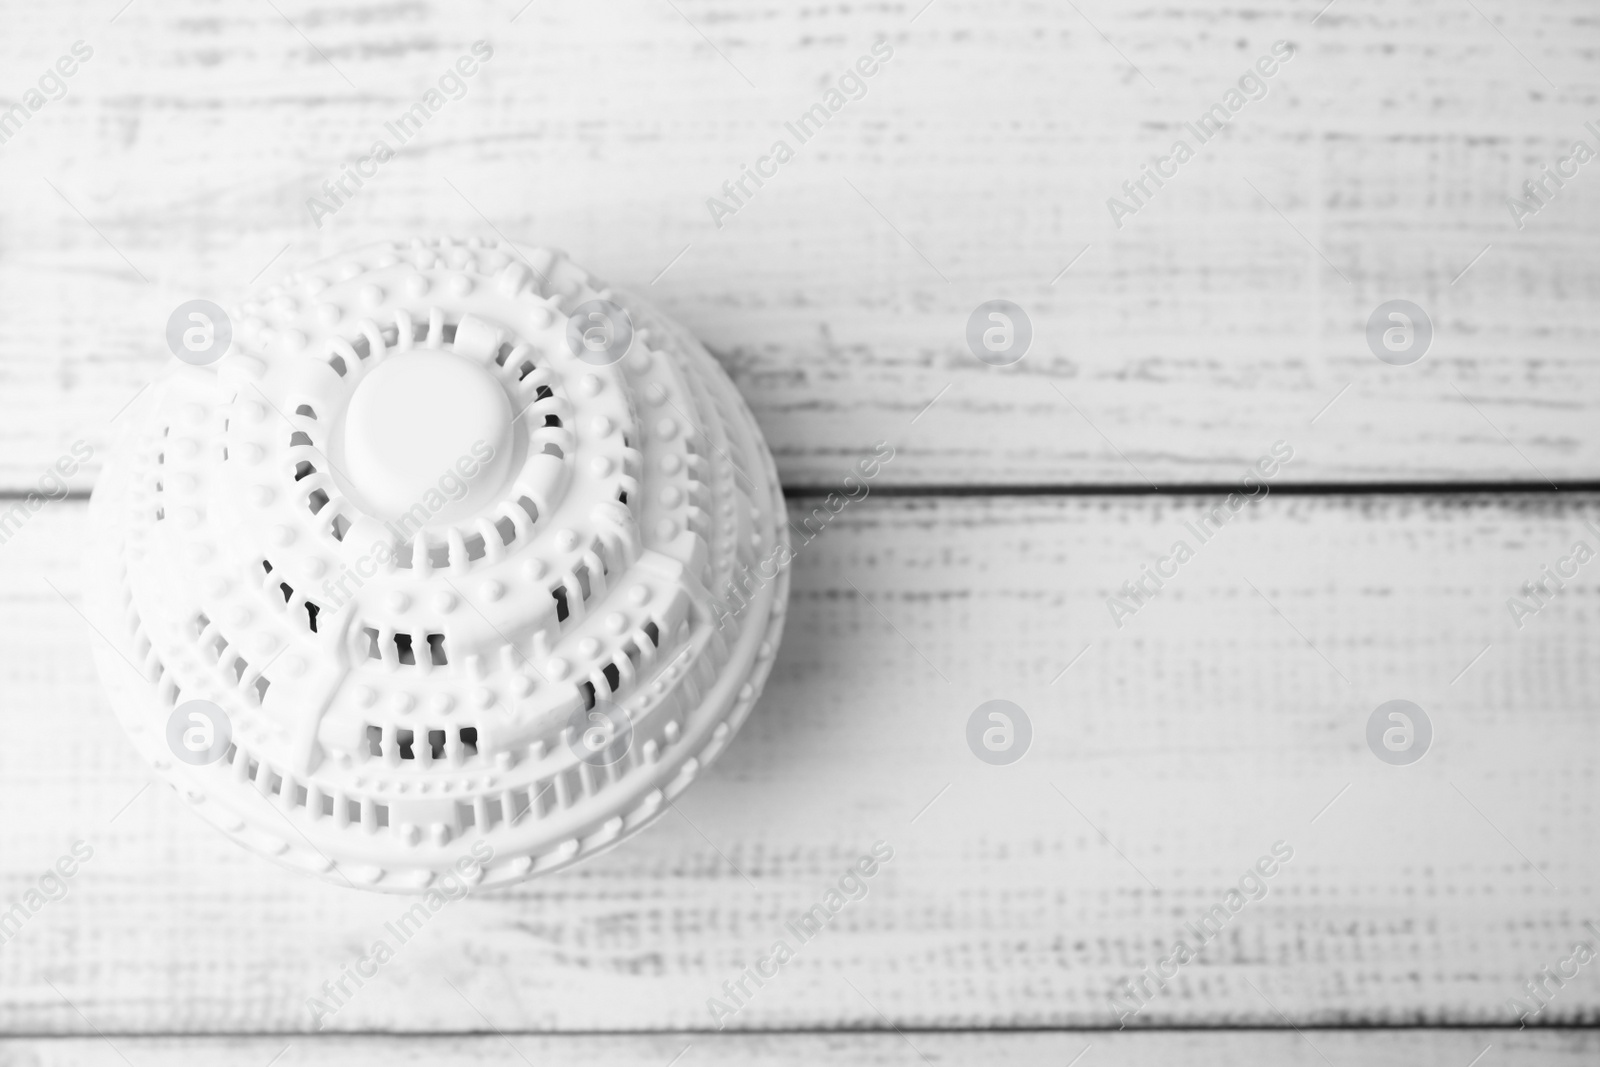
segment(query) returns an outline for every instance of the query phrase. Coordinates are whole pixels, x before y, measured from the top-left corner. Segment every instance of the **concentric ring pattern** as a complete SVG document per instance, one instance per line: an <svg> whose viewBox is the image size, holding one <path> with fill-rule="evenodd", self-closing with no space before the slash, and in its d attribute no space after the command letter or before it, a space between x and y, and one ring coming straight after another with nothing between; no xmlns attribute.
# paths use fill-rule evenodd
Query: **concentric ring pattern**
<svg viewBox="0 0 1600 1067"><path fill-rule="evenodd" d="M423 892L452 869L494 886L558 868L613 844L651 821L724 748L757 699L783 629L789 555L783 500L769 451L734 385L698 342L637 299L611 290L560 254L475 241L417 240L368 246L291 274L235 311L233 349L210 367L175 364L120 416L121 439L93 494L94 545L85 563L87 614L104 637L96 658L115 710L133 740L202 816L251 849L335 881L391 892ZM184 708L220 708L217 749L208 762L188 757Z"/></svg>

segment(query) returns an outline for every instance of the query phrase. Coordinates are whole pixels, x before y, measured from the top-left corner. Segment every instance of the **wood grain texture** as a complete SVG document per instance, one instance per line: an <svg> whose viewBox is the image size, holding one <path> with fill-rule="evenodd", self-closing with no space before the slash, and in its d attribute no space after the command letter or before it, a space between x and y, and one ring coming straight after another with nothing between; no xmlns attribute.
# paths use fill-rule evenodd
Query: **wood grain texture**
<svg viewBox="0 0 1600 1067"><path fill-rule="evenodd" d="M664 820L624 848L561 876L449 905L330 1020L330 1031L711 1029L708 999L755 961L879 839L895 849L867 888L725 1023L731 1028L1115 1026L1108 996L1200 918L1279 839L1295 856L1134 1021L1137 1026L1433 1024L1516 1025L1506 1002L1536 970L1560 964L1600 911L1600 863L1594 851L1597 659L1592 655L1600 571L1585 570L1519 631L1504 601L1589 530L1600 503L1271 497L1230 521L1120 630L1104 598L1168 548L1208 501L1110 498L861 501L797 553L789 630L763 701L731 749ZM77 838L95 847L64 899L46 906L0 952L0 1031L61 1034L307 1031L308 997L364 954L401 906L283 872L214 835L144 773L89 676L88 634L69 599L85 508L72 502L43 511L0 552L0 638L8 651L1 697L0 809L9 813L0 898L17 900ZM1419 702L1438 731L1427 757L1408 768L1380 764L1363 739L1372 708L1395 696ZM997 697L1025 708L1036 735L1024 759L1004 768L978 762L964 740L970 712ZM1559 990L1538 1022L1592 1025L1600 1014L1600 986L1590 968Z"/></svg>
<svg viewBox="0 0 1600 1067"><path fill-rule="evenodd" d="M595 1036L499 1035L460 1037L355 1037L145 1038L117 1036L105 1039L0 1040L0 1064L4 1067L55 1067L118 1062L114 1050L136 1064L157 1063L171 1067L212 1067L216 1064L269 1064L278 1067L400 1067L467 1064L484 1067L516 1067L528 1064L583 1064L587 1067L709 1067L758 1063L784 1067L807 1067L822 1062L849 1067L900 1067L915 1062L983 1067L1002 1062L1015 1067L1060 1067L1081 1054L1084 1062L1121 1067L1233 1067L1241 1063L1269 1063L1286 1067L1324 1067L1329 1062L1377 1067L1460 1067L1488 1048L1495 1062L1562 1067L1593 1064L1600 1042L1592 1031L1533 1031L1521 1033L1500 1031L1315 1031L1300 1037L1290 1032L975 1034L930 1033L728 1034Z"/></svg>
<svg viewBox="0 0 1600 1067"><path fill-rule="evenodd" d="M1398 3L1300 3L1121 5L943 0L844 6L640 0L613 5L362 3L227 5L135 3L110 23L102 4L13 5L0 51L14 98L78 38L95 56L0 152L0 489L25 489L77 439L102 446L110 419L165 362L164 323L178 303L200 294L230 304L260 275L395 232L469 231L565 247L604 277L643 289L712 345L751 400L789 485L829 485L880 438L902 449L884 478L896 484L1196 484L1231 480L1278 437L1303 444L1295 480L1593 479L1600 471L1596 437L1600 182L1587 167L1519 230L1504 201L1600 117L1593 62L1600 29L1586 0L1518 5L1427 0ZM1105 203L1280 38L1299 51L1239 115L1119 230ZM316 227L306 204L481 37L496 57L333 217ZM1378 303L1399 296L1428 308L1438 334L1421 364L1388 368L1367 351L1362 328ZM968 314L995 296L1026 307L1036 335L1026 359L1009 369L979 365L963 341ZM881 36L896 50L868 87L804 145L784 130ZM782 137L797 155L718 228L705 203Z"/></svg>

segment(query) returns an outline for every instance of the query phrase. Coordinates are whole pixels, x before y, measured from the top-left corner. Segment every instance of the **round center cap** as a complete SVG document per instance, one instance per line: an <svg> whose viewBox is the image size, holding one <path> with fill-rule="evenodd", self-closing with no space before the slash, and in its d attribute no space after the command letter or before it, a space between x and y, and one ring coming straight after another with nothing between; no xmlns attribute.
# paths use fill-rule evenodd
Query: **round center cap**
<svg viewBox="0 0 1600 1067"><path fill-rule="evenodd" d="M374 512L390 520L409 514L418 526L449 521L473 513L499 493L511 464L513 414L508 396L488 371L473 361L448 352L425 350L393 355L371 371L356 388L344 418L343 465L356 493Z"/></svg>

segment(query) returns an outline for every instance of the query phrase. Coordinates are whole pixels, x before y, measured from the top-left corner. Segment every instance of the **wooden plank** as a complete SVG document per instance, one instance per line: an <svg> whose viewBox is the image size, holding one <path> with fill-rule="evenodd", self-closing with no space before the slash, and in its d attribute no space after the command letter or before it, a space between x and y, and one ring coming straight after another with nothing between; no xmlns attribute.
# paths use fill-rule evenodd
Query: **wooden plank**
<svg viewBox="0 0 1600 1067"><path fill-rule="evenodd" d="M173 1067L211 1067L216 1063L280 1064L284 1067L406 1067L410 1065L470 1064L476 1067L519 1067L531 1063L581 1063L595 1067L662 1067L673 1063L703 1067L725 1064L808 1067L821 1061L846 1067L902 1067L922 1056L928 1063L1009 1064L1015 1067L1060 1067L1081 1054L1082 1062L1123 1067L1229 1067L1241 1063L1269 1063L1286 1067L1325 1067L1325 1062L1358 1063L1372 1067L1414 1067L1418 1064L1466 1064L1488 1047L1495 1062L1564 1067L1593 1064L1600 1040L1593 1031L1341 1031L1289 1032L933 1033L733 1034L408 1036L115 1038L62 1040L0 1039L0 1062L46 1067L118 1062L112 1048L135 1063L159 1063Z"/></svg>
<svg viewBox="0 0 1600 1067"><path fill-rule="evenodd" d="M1317 4L1003 5L961 0L818 9L705 0L672 6L641 1L627 7L491 9L337 5L257 5L215 12L136 4L110 23L89 3L19 9L0 49L9 70L38 71L82 37L95 56L0 152L0 489L25 489L77 439L101 449L112 417L165 362L164 321L179 303L200 294L230 304L256 277L390 233L467 231L565 247L602 276L647 292L716 349L755 407L788 485L829 485L878 439L900 448L884 484L1199 484L1233 479L1276 438L1301 443L1294 480L1594 479L1600 472L1595 369L1598 201L1593 179L1576 178L1519 230L1505 200L1586 131L1600 30L1584 0L1490 10L1439 0L1333 7L1312 23ZM1279 38L1300 49L1235 121L1119 229L1106 203ZM465 91L318 228L306 204L481 37L497 49ZM1379 364L1363 340L1368 315L1393 297L1422 303L1438 330L1428 357L1408 368ZM1025 360L1007 369L980 365L965 344L966 321L981 300L1015 300L1030 314L1036 338ZM784 129L881 36L896 50L866 89L804 145ZM706 201L784 137L797 155L718 227Z"/></svg>
<svg viewBox="0 0 1600 1067"><path fill-rule="evenodd" d="M1280 839L1295 851L1254 901L1130 1021L1141 1026L1515 1025L1507 1000L1542 966L1560 967L1599 910L1600 862L1592 849L1599 662L1593 654L1594 563L1518 630L1504 602L1581 537L1593 547L1600 500L1269 497L1217 530L1156 596L1116 628L1105 599L1161 556L1213 500L1117 498L870 499L849 506L796 555L789 629L764 699L738 740L667 818L627 846L558 877L457 902L439 914L325 1024L346 1031L567 1030L770 1028L1110 1026L1117 984L1158 961ZM303 1032L315 1019L307 1000L367 952L402 905L286 873L222 840L145 774L89 677L89 632L52 585L72 599L84 508L71 502L44 510L0 551L0 641L4 642L0 808L12 814L0 863L0 899L16 900L79 838L95 848L61 900L44 907L0 953L0 1029L14 1033L169 1032ZM1437 733L1426 759L1401 768L1378 761L1364 739L1373 708L1399 696L1424 706ZM1031 719L1035 738L1021 762L991 767L967 748L971 712L995 698L1015 701ZM813 906L880 839L895 852L821 933L800 944L786 924ZM709 1002L786 937L795 955L729 1019ZM1555 993L1536 1023L1593 1023L1600 989L1587 969Z"/></svg>

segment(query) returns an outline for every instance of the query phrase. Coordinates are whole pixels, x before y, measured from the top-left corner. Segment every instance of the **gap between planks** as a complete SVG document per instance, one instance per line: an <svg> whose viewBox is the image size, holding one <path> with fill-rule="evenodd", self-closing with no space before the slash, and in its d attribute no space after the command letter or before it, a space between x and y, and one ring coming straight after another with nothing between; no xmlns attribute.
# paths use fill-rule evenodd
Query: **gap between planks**
<svg viewBox="0 0 1600 1067"><path fill-rule="evenodd" d="M345 1067L462 1063L514 1066L539 1062L583 1062L597 1067L749 1064L809 1065L820 1061L876 1067L923 1062L1009 1063L1015 1067L1074 1067L1092 1053L1087 1064L1114 1063L1129 1067L1165 1067L1176 1062L1202 1067L1243 1062L1267 1062L1314 1067L1335 1062L1359 1062L1370 1067L1412 1067L1415 1063L1475 1064L1492 1051L1503 1063L1589 1064L1600 1041L1593 1030L1372 1031L1348 1029L1312 1034L1275 1031L1045 1033L920 1031L748 1033L739 1032L570 1035L500 1032L466 1035L268 1035L246 1037L199 1035L153 1038L0 1039L0 1052L44 1067L81 1062L91 1048L103 1054L105 1045L126 1059L123 1049L181 1067L227 1061L278 1065L335 1064Z"/></svg>
<svg viewBox="0 0 1600 1067"><path fill-rule="evenodd" d="M1161 488L1142 484L1080 485L1062 483L1006 484L932 484L888 485L873 488L869 494L892 498L983 497L1153 497L1224 496L1241 490L1237 483L1175 483ZM1600 479L1569 481L1553 490L1543 483L1528 481L1485 481L1431 482L1411 481L1344 483L1286 483L1270 488L1270 495L1319 497L1428 495L1475 496L1517 495L1554 497L1569 494L1600 493ZM782 486L782 491L787 499L813 499L839 492L836 487L811 485ZM52 500L88 502L91 490L74 490ZM32 493L14 489L0 489L0 501L26 499Z"/></svg>

